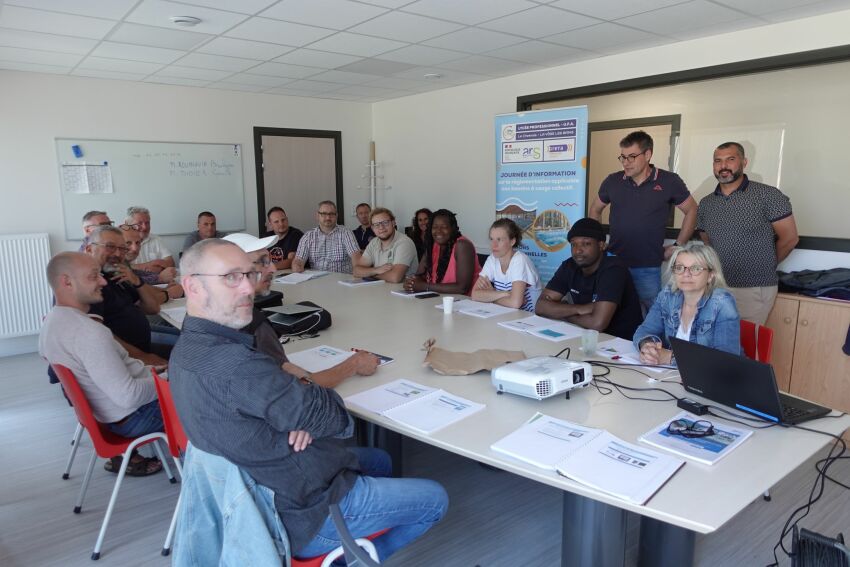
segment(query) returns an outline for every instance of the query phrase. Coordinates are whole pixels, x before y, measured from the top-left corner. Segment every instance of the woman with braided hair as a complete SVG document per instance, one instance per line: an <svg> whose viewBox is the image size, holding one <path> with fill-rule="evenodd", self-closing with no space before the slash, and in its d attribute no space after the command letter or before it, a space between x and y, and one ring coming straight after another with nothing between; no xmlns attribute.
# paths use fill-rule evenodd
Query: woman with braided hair
<svg viewBox="0 0 850 567"><path fill-rule="evenodd" d="M441 209L433 213L426 232L425 251L415 275L405 280L404 289L410 291L431 291L447 294L468 294L477 278L481 269L474 246L470 240L462 236L454 213L446 209Z"/></svg>

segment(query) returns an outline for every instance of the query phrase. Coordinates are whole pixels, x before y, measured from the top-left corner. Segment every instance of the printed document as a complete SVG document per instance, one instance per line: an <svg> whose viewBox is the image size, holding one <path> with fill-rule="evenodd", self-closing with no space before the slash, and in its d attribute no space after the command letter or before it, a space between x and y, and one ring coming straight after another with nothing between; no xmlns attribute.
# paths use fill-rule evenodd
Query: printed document
<svg viewBox="0 0 850 567"><path fill-rule="evenodd" d="M333 347L325 345L321 345L307 350L288 355L289 361L298 366L311 373L314 373L326 370L342 362L354 354L352 350L343 350Z"/></svg>
<svg viewBox="0 0 850 567"><path fill-rule="evenodd" d="M640 360L639 354L632 342L621 338L616 338L599 343L597 350L598 354L617 362L639 365L644 369L654 372L665 372L669 370L668 368L662 368L650 365L643 364Z"/></svg>
<svg viewBox="0 0 850 567"><path fill-rule="evenodd" d="M326 275L330 272L324 271L307 270L299 274L295 272L273 279L275 283L284 284L296 284Z"/></svg>
<svg viewBox="0 0 850 567"><path fill-rule="evenodd" d="M591 428L548 416L538 412L527 422L512 433L491 445L491 449L541 468L554 471L557 464L599 434L603 430Z"/></svg>
<svg viewBox="0 0 850 567"><path fill-rule="evenodd" d="M753 430L736 427L722 423L715 419L711 421L714 429L714 434L704 437L688 438L680 435L672 434L667 431L670 422L680 420L691 424L698 420L705 420L684 410L672 418L663 422L639 437L639 440L653 446L708 465L712 465L731 452L753 434Z"/></svg>
<svg viewBox="0 0 850 567"><path fill-rule="evenodd" d="M493 303L486 303L474 301L470 299L466 299L453 302L453 311L481 318L488 318L514 312L518 310L506 307ZM443 310L443 304L439 303L433 307Z"/></svg>

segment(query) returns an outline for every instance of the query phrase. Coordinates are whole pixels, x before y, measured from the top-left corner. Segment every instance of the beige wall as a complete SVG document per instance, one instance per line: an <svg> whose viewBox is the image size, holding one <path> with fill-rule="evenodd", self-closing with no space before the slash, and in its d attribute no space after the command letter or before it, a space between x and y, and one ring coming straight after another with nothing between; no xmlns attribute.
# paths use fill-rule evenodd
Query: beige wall
<svg viewBox="0 0 850 567"><path fill-rule="evenodd" d="M394 187L381 202L405 217L421 206L450 206L458 212L461 228L478 246L485 246L495 200L494 115L515 111L518 96L559 90L644 76L842 45L848 43L849 10L831 14L612 56L516 76L377 103L373 108L374 134L386 183ZM677 114L679 109L673 108L648 114ZM823 143L815 139L810 141L813 150ZM734 110L736 101L730 94L729 107Z"/></svg>
<svg viewBox="0 0 850 567"><path fill-rule="evenodd" d="M50 232L52 250L75 249L80 243L64 241L54 138L64 137L167 141L239 143L243 145L246 222L249 232L257 229L253 126L342 130L344 189L347 203L359 198L356 188L368 157L368 144L371 137L371 106L367 104L142 83L0 71L0 220L0 233ZM183 237L168 237L173 250L179 250ZM109 211L115 221L120 211Z"/></svg>

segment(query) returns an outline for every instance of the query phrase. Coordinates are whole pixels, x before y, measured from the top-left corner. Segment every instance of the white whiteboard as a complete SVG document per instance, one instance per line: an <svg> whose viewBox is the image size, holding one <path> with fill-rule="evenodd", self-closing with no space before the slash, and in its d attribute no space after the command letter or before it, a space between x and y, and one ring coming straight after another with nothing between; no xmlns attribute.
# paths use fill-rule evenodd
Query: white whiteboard
<svg viewBox="0 0 850 567"><path fill-rule="evenodd" d="M186 234L196 229L197 214L208 209L217 216L218 230L226 233L245 229L245 216L242 153L240 144L219 144L127 141L56 138L56 146L66 239L82 240L81 217L90 210L104 210L117 225L123 222L128 206L143 206L151 210L153 233L163 235ZM94 172L101 184L90 192L75 192L75 184L69 172L76 173L84 170ZM78 146L80 157L75 157L74 146Z"/></svg>

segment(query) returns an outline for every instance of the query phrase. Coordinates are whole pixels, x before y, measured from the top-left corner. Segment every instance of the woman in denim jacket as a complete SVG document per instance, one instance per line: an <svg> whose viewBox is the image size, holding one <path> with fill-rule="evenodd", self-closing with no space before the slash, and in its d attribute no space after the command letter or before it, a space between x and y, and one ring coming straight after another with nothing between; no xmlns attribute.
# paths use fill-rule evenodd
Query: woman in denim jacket
<svg viewBox="0 0 850 567"><path fill-rule="evenodd" d="M727 291L718 256L712 247L696 242L689 242L686 246L676 249L669 262L669 283L658 295L645 320L635 332L633 343L640 353L640 360L646 364L674 364L669 338L674 337L735 354L740 354L740 319L733 296Z"/></svg>

